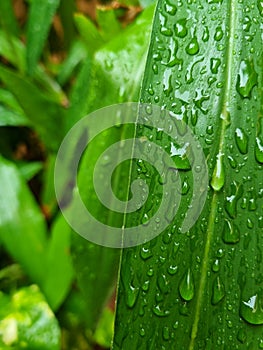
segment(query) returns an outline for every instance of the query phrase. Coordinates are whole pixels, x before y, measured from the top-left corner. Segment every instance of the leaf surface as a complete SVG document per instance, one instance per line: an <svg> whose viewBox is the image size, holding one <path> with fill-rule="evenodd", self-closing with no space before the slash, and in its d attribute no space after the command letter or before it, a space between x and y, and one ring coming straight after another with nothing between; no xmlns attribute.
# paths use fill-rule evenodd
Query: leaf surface
<svg viewBox="0 0 263 350"><path fill-rule="evenodd" d="M37 66L38 60L40 56L47 38L48 34L52 21L54 15L59 5L60 0L52 0L48 1L40 0L41 1L32 0L30 6L28 23L27 34L27 50L26 55L27 65L27 69L30 74L32 74Z"/></svg>
<svg viewBox="0 0 263 350"><path fill-rule="evenodd" d="M263 267L262 263L263 199L263 178L262 69L262 24L263 9L261 0L255 5L248 1L225 1L209 0L198 4L194 1L178 2L159 1L154 21L150 46L141 94L141 102L161 105L172 112L172 118L183 119L197 136L206 156L209 171L210 185L203 212L189 232L181 233L180 229L194 191L191 170L179 171L182 185L180 207L172 224L155 239L142 246L124 250L122 256L113 349L245 349L256 349L262 347L263 317ZM147 169L146 175L134 168L132 178L151 178L149 202L153 209L158 210L159 191L154 195L159 180L152 169ZM137 131L137 137L144 135L165 148L172 157L171 140L155 131L144 128ZM150 213L144 209L129 222L140 223L140 217Z"/></svg>

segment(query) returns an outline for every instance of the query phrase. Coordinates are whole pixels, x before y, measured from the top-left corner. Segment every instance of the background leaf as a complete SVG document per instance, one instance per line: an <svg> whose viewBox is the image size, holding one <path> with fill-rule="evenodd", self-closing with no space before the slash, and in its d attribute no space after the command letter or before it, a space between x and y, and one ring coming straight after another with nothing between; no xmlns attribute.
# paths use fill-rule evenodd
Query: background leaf
<svg viewBox="0 0 263 350"><path fill-rule="evenodd" d="M30 8L29 15L27 33L27 49L26 53L27 69L28 73L31 74L33 73L37 65L38 60L40 56L47 38L49 29L52 22L53 17L59 5L60 0L52 0L48 1L42 0L32 0L30 4Z"/></svg>
<svg viewBox="0 0 263 350"><path fill-rule="evenodd" d="M18 290L10 297L0 292L0 345L2 350L11 349L20 349L18 348L31 349L56 350L60 349L60 331L57 321L45 300L36 285L32 285L32 286Z"/></svg>

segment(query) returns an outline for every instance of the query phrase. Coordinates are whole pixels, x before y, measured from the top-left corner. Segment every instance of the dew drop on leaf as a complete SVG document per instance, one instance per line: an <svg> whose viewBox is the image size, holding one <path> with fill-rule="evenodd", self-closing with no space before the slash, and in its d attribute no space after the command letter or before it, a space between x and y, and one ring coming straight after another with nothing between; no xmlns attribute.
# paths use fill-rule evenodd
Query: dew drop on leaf
<svg viewBox="0 0 263 350"><path fill-rule="evenodd" d="M186 18L182 18L184 19L179 19L175 25L174 27L175 35L178 37L182 38L186 36L188 31L186 25L187 21Z"/></svg>
<svg viewBox="0 0 263 350"><path fill-rule="evenodd" d="M242 343L243 345L246 341L246 337L247 338L245 330L242 328L240 328L237 334L237 337L238 341Z"/></svg>
<svg viewBox="0 0 263 350"><path fill-rule="evenodd" d="M252 89L257 83L258 76L254 68L254 64L252 60L246 59L241 61L238 74L236 88L239 94L244 98L249 97L250 99Z"/></svg>
<svg viewBox="0 0 263 350"><path fill-rule="evenodd" d="M199 46L196 36L194 36L191 40L186 47L186 52L190 55L194 55L198 53L199 51Z"/></svg>
<svg viewBox="0 0 263 350"><path fill-rule="evenodd" d="M174 16L176 14L177 10L176 6L175 6L172 4L168 2L166 2L165 7L165 11L170 15Z"/></svg>
<svg viewBox="0 0 263 350"><path fill-rule="evenodd" d="M126 291L126 303L129 308L133 308L137 299L139 291L139 288L137 287L135 287L130 284Z"/></svg>
<svg viewBox="0 0 263 350"><path fill-rule="evenodd" d="M164 328L163 326L163 333L162 331L163 337L163 339L167 341L168 340L170 339L169 329L166 325Z"/></svg>
<svg viewBox="0 0 263 350"><path fill-rule="evenodd" d="M168 316L170 314L169 310L162 310L160 306L161 305L157 305L155 306L154 306L152 310L153 310L153 312L156 316L163 317Z"/></svg>
<svg viewBox="0 0 263 350"><path fill-rule="evenodd" d="M213 264L212 267L213 272L218 272L220 267L220 264L218 259L216 259Z"/></svg>
<svg viewBox="0 0 263 350"><path fill-rule="evenodd" d="M258 162L262 164L263 162L263 143L259 137L257 137L256 140L255 153L255 157Z"/></svg>
<svg viewBox="0 0 263 350"><path fill-rule="evenodd" d="M260 15L263 16L263 1L262 0L258 0L257 3L257 5L259 12Z"/></svg>
<svg viewBox="0 0 263 350"><path fill-rule="evenodd" d="M207 26L204 28L204 30L202 38L203 41L206 42L209 40L209 30Z"/></svg>
<svg viewBox="0 0 263 350"><path fill-rule="evenodd" d="M251 324L255 325L259 325L263 324L263 295L262 291L259 291L259 292L253 295L247 299L241 301L240 312L241 317L246 321Z"/></svg>
<svg viewBox="0 0 263 350"><path fill-rule="evenodd" d="M223 187L225 180L225 175L223 163L223 154L221 153L220 152L217 156L216 164L214 169L212 178L211 183L212 188L216 191L218 191Z"/></svg>
<svg viewBox="0 0 263 350"><path fill-rule="evenodd" d="M221 60L218 58L211 58L210 63L210 67L211 71L213 74L217 74L218 72L219 67L221 63Z"/></svg>
<svg viewBox="0 0 263 350"><path fill-rule="evenodd" d="M245 133L242 128L236 128L235 133L235 139L237 146L239 150L242 154L246 154L248 151L248 137Z"/></svg>
<svg viewBox="0 0 263 350"><path fill-rule="evenodd" d="M223 35L223 31L221 27L217 27L215 32L214 39L214 40L219 41L222 39Z"/></svg>
<svg viewBox="0 0 263 350"><path fill-rule="evenodd" d="M181 296L185 301L189 301L193 299L194 295L194 285L192 273L190 269L188 269L181 282L179 286L179 291Z"/></svg>
<svg viewBox="0 0 263 350"><path fill-rule="evenodd" d="M242 197L243 193L243 186L238 183L235 181L233 181L230 186L231 190L231 192L230 196L227 196L226 199L226 203L225 208L227 212L232 219L236 217L237 213L237 201Z"/></svg>
<svg viewBox="0 0 263 350"><path fill-rule="evenodd" d="M226 219L225 220L225 221L223 233L223 241L226 243L237 243L240 239L240 232L238 226L236 226L233 222Z"/></svg>
<svg viewBox="0 0 263 350"><path fill-rule="evenodd" d="M213 305L215 305L217 304L224 298L225 294L225 290L224 285L221 281L218 275L213 284L212 295L212 299L211 301Z"/></svg>

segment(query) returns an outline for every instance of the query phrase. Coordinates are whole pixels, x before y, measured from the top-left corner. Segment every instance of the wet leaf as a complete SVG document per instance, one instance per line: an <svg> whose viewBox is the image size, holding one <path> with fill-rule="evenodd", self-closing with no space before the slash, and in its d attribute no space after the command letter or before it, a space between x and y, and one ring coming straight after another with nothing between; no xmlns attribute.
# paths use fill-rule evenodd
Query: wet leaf
<svg viewBox="0 0 263 350"><path fill-rule="evenodd" d="M153 25L151 43L141 93L141 102L161 105L171 111L173 118L183 119L191 128L198 138L207 157L210 185L204 209L199 218L189 232L182 233L180 229L194 191L191 170L179 171L182 184L187 183L188 190L182 189L180 207L173 222L155 239L142 246L123 250L119 284L115 333L113 349L224 349L260 348L262 343L263 321L262 295L263 285L262 240L263 217L262 206L263 202L262 151L262 40L261 36L262 8L260 0L257 6L246 0L196 2L192 1L174 3L166 1L159 1ZM134 167L132 180L136 178L151 178L149 205L153 211L158 209L159 191L154 196L158 179L153 170L146 168L144 175ZM137 137L145 136L169 150L171 141L162 134L144 128L137 130ZM143 208L139 215L125 221L140 223L141 218L152 213Z"/></svg>

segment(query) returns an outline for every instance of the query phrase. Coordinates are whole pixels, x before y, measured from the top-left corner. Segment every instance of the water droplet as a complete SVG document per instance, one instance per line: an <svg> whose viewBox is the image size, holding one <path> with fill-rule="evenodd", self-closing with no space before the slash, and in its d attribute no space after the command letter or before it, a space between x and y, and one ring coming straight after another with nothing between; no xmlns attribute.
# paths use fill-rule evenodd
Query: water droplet
<svg viewBox="0 0 263 350"><path fill-rule="evenodd" d="M150 268L147 273L148 276L151 277L154 275L154 271L153 268Z"/></svg>
<svg viewBox="0 0 263 350"><path fill-rule="evenodd" d="M250 98L252 89L257 83L258 76L254 68L254 64L252 60L247 59L243 60L242 60L240 64L239 71L237 79L237 83L236 88L241 97L246 98L246 97Z"/></svg>
<svg viewBox="0 0 263 350"><path fill-rule="evenodd" d="M220 280L219 276L217 276L215 280L214 280L212 292L212 299L211 301L213 305L215 305L217 304L224 298L225 294L225 289L223 284Z"/></svg>
<svg viewBox="0 0 263 350"><path fill-rule="evenodd" d="M210 63L210 67L211 71L213 74L217 74L218 73L218 69L221 63L221 60L217 58L211 58Z"/></svg>
<svg viewBox="0 0 263 350"><path fill-rule="evenodd" d="M240 239L240 232L238 227L230 221L226 219L225 218L225 222L223 234L223 241L226 243L237 243Z"/></svg>
<svg viewBox="0 0 263 350"><path fill-rule="evenodd" d="M225 207L227 212L232 219L236 217L237 213L237 202L241 197L243 193L243 186L238 183L235 181L233 181L230 186L231 191L231 195L226 197L226 205Z"/></svg>
<svg viewBox="0 0 263 350"><path fill-rule="evenodd" d="M163 90L166 96L168 97L173 90L172 85L172 73L171 69L167 69L164 71L163 80Z"/></svg>
<svg viewBox="0 0 263 350"><path fill-rule="evenodd" d="M155 306L154 305L153 310L152 308L154 314L160 317L164 317L169 315L170 314L169 310L162 310L159 304Z"/></svg>
<svg viewBox="0 0 263 350"><path fill-rule="evenodd" d="M207 26L205 26L204 31L202 36L202 40L205 42L207 42L209 39L209 30Z"/></svg>
<svg viewBox="0 0 263 350"><path fill-rule="evenodd" d="M188 192L190 188L189 182L187 177L183 182L182 187L182 195L186 195Z"/></svg>
<svg viewBox="0 0 263 350"><path fill-rule="evenodd" d="M248 137L243 130L244 129L238 128L236 128L235 133L235 139L237 146L239 150L242 154L246 154L248 151Z"/></svg>
<svg viewBox="0 0 263 350"><path fill-rule="evenodd" d="M157 279L157 283L159 288L161 292L161 293L166 294L168 293L169 288L168 281L165 275L164 274L160 274Z"/></svg>
<svg viewBox="0 0 263 350"><path fill-rule="evenodd" d="M236 169L237 165L237 163L233 157L232 156L228 156L228 158L230 165L233 169Z"/></svg>
<svg viewBox="0 0 263 350"><path fill-rule="evenodd" d="M216 259L213 264L212 266L212 270L215 272L218 272L220 267L220 264L218 259Z"/></svg>
<svg viewBox="0 0 263 350"><path fill-rule="evenodd" d="M169 329L166 325L164 328L163 326L163 339L165 340L169 340L170 338Z"/></svg>
<svg viewBox="0 0 263 350"><path fill-rule="evenodd" d="M154 74L158 74L158 66L155 62L152 66L152 71L153 69Z"/></svg>
<svg viewBox="0 0 263 350"><path fill-rule="evenodd" d="M164 26L162 26L160 30L161 34L165 35L163 36L171 37L173 34L171 29Z"/></svg>
<svg viewBox="0 0 263 350"><path fill-rule="evenodd" d="M196 36L194 36L186 47L186 52L190 55L194 55L198 53L199 51L199 46Z"/></svg>
<svg viewBox="0 0 263 350"><path fill-rule="evenodd" d="M186 26L187 20L186 18L182 18L184 19L179 19L175 25L174 27L175 33L176 36L182 38L186 36L188 31Z"/></svg>
<svg viewBox="0 0 263 350"><path fill-rule="evenodd" d="M184 276L179 286L179 291L181 296L184 300L189 301L193 299L194 295L194 285L192 273L190 269L189 268L187 272Z"/></svg>
<svg viewBox="0 0 263 350"><path fill-rule="evenodd" d="M172 275L176 274L178 270L178 266L174 265L170 265L167 270L167 272L171 275Z"/></svg>
<svg viewBox="0 0 263 350"><path fill-rule="evenodd" d="M142 259L146 260L150 258L153 255L150 249L146 247L142 247L140 253L140 254L142 258Z"/></svg>
<svg viewBox="0 0 263 350"><path fill-rule="evenodd" d="M126 303L129 308L133 308L137 299L139 291L139 288L137 287L135 287L130 284L126 291Z"/></svg>
<svg viewBox="0 0 263 350"><path fill-rule="evenodd" d="M145 330L146 329L142 328L140 330L140 335L143 337L145 334Z"/></svg>
<svg viewBox="0 0 263 350"><path fill-rule="evenodd" d="M150 281L148 280L144 282L142 286L142 290L146 292L147 290L148 292Z"/></svg>
<svg viewBox="0 0 263 350"><path fill-rule="evenodd" d="M258 0L257 3L257 5L259 12L260 15L263 16L263 1L262 0Z"/></svg>
<svg viewBox="0 0 263 350"><path fill-rule="evenodd" d="M259 325L263 324L263 295L262 291L259 291L259 292L247 299L241 301L240 314L243 319L249 323L255 325Z"/></svg>
<svg viewBox="0 0 263 350"><path fill-rule="evenodd" d="M237 334L237 338L243 345L246 341L246 337L247 338L245 330L242 328L240 329L239 330Z"/></svg>
<svg viewBox="0 0 263 350"><path fill-rule="evenodd" d="M243 30L247 32L249 32L251 27L252 23L251 19L247 16L244 18Z"/></svg>
<svg viewBox="0 0 263 350"><path fill-rule="evenodd" d="M222 39L223 35L223 31L221 27L217 27L215 32L214 39L214 40L219 41Z"/></svg>
<svg viewBox="0 0 263 350"><path fill-rule="evenodd" d="M216 164L214 170L212 178L211 183L212 188L216 191L218 191L223 187L225 180L225 175L223 163L223 154L221 153L220 152L217 156Z"/></svg>
<svg viewBox="0 0 263 350"><path fill-rule="evenodd" d="M259 137L256 137L255 155L255 157L258 162L262 164L263 162L263 143Z"/></svg>
<svg viewBox="0 0 263 350"><path fill-rule="evenodd" d="M175 15L177 10L176 6L175 6L172 4L168 2L166 2L165 5L165 10L168 14L173 16Z"/></svg>
<svg viewBox="0 0 263 350"><path fill-rule="evenodd" d="M252 229L254 226L253 222L249 217L247 220L247 227L250 229Z"/></svg>

